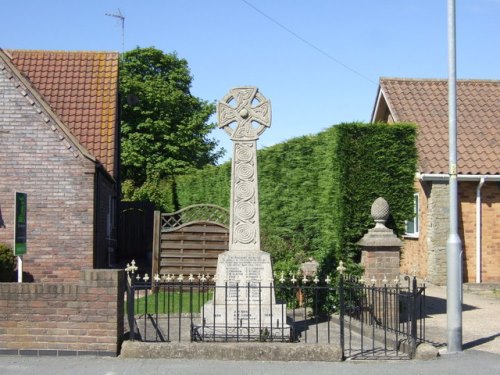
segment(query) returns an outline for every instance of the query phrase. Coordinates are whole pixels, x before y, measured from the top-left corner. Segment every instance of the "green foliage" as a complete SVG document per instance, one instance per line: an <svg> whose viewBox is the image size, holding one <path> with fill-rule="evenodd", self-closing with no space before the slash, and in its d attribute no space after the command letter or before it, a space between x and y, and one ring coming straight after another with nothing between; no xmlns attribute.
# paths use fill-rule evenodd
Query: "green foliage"
<svg viewBox="0 0 500 375"><path fill-rule="evenodd" d="M322 277L333 272L341 259L354 273L359 273L359 267L353 266L359 261L360 251L356 243L374 224L370 214L371 205L377 197L382 196L388 201L391 209L391 226L399 236L404 233L404 221L413 216L414 177L416 168L415 126L406 124L363 124L353 123L334 126L317 135L300 137L258 151L260 217L262 249L272 254L275 270L287 273L298 269L299 264L312 256L319 262ZM176 178L175 191L163 194L178 197L179 207L197 203L210 203L229 208L230 190L230 162L217 167L210 167Z"/></svg>
<svg viewBox="0 0 500 375"><path fill-rule="evenodd" d="M122 183L122 193L126 200L137 201L148 201L153 203L157 209L159 209L165 212L177 211L178 207L175 203L175 190L174 186L175 177L154 181L149 180L142 184L140 187L136 188L131 180L127 180Z"/></svg>
<svg viewBox="0 0 500 375"><path fill-rule="evenodd" d="M304 250L300 236L286 238L272 233L272 229L268 230L264 226L261 230L261 244L262 250L268 252L273 260L273 270L278 276L283 272L286 276L291 272L297 272L301 263L307 260L307 256Z"/></svg>
<svg viewBox="0 0 500 375"><path fill-rule="evenodd" d="M355 261L359 261L359 251L355 243L373 224L370 211L373 201L380 196L385 198L389 204L392 217L388 225L399 235L404 234L404 223L406 219L411 218L413 211L414 176L416 169L417 154L415 144L415 129L412 125L396 124L391 125L381 124L370 125L356 124L343 124L336 127L338 140L334 167L338 172L338 194L341 204L334 214L336 223L335 237L339 242L337 249L337 259L344 256Z"/></svg>
<svg viewBox="0 0 500 375"><path fill-rule="evenodd" d="M8 282L13 281L13 272L16 266L16 259L14 255L11 247L5 244L0 243L0 282Z"/></svg>
<svg viewBox="0 0 500 375"><path fill-rule="evenodd" d="M211 203L229 209L230 193L231 163L227 162L217 167L209 166L203 169L187 175L180 176L176 179L177 185L177 196L180 207L185 207L192 204L198 204Z"/></svg>
<svg viewBox="0 0 500 375"><path fill-rule="evenodd" d="M122 179L124 183L124 197L135 200L139 196L149 197L152 192L151 187L161 180L210 164L214 164L222 154L224 150L216 151L217 141L208 137L215 124L208 124L209 117L215 112L215 106L191 95L190 88L192 79L186 60L178 58L175 53L169 54L153 48L137 48L123 54L120 65L120 93L122 113L121 136L121 153Z"/></svg>

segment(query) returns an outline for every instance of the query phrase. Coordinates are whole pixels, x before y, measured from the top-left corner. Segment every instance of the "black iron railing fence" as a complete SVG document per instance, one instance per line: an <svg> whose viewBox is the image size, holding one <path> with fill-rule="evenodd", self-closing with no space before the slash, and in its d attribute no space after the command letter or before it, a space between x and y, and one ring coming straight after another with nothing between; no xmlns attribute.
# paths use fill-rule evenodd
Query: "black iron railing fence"
<svg viewBox="0 0 500 375"><path fill-rule="evenodd" d="M397 350L402 350L411 357L415 355L416 346L425 341L425 286L417 286L417 278L405 276L405 285L397 284L393 286L385 284L376 287L373 279L371 286L354 277L341 278L340 285L343 291L343 324L350 328L344 332L349 341L353 341L353 333L359 333L359 346L362 352L368 351L374 353L378 350L376 343L382 343L383 353L387 353L388 348L393 347ZM346 347L348 351L347 355L353 352L353 347L350 343Z"/></svg>
<svg viewBox="0 0 500 375"><path fill-rule="evenodd" d="M416 345L425 340L425 286L417 286L417 280L406 277L404 285L376 287L373 279L370 285L359 279L340 274L335 283L321 283L317 280L283 280L272 283L226 283L218 286L210 277L157 276L152 280L147 277L135 277L129 273L126 297L126 307L131 340L160 342L183 341L235 341L265 341L306 343L339 344L346 357L365 357L369 355L381 355L391 357L414 356ZM225 301L217 307L217 301Z"/></svg>

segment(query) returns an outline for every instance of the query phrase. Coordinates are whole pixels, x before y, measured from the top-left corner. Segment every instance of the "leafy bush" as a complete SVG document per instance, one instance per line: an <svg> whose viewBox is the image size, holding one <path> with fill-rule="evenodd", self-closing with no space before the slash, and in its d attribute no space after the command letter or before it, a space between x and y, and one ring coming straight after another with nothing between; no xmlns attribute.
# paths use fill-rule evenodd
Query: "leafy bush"
<svg viewBox="0 0 500 375"><path fill-rule="evenodd" d="M0 282L8 282L13 281L13 272L16 266L16 259L14 255L11 247L5 244L0 243Z"/></svg>

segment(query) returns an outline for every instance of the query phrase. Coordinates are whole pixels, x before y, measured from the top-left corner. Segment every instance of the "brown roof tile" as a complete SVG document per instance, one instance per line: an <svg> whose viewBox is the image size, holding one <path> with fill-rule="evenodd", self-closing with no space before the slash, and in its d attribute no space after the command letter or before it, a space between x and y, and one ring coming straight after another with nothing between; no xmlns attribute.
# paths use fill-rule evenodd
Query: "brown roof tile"
<svg viewBox="0 0 500 375"><path fill-rule="evenodd" d="M118 53L101 52L32 51L26 50L7 50L17 68L27 77L45 99L54 111L78 139L104 166L113 177L116 171L115 158L118 146L115 141L116 137L118 74Z"/></svg>
<svg viewBox="0 0 500 375"><path fill-rule="evenodd" d="M419 172L424 173L448 173L448 80L399 79L381 78L380 83L381 92L387 103L395 121L416 123L418 128L417 146L419 153ZM457 113L458 140L457 144L458 156L458 174L500 174L500 81L494 80L458 80L457 85Z"/></svg>

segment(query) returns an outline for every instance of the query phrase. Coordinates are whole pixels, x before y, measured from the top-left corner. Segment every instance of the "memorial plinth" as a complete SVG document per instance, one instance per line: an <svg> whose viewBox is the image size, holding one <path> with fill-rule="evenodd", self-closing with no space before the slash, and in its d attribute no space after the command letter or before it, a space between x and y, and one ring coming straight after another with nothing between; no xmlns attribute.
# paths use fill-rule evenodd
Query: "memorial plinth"
<svg viewBox="0 0 500 375"><path fill-rule="evenodd" d="M264 98L255 87L241 87L232 89L218 105L219 127L226 131L234 143L232 165L229 240L229 248L227 252L219 255L215 277L216 283L213 299L204 305L201 326L196 327L197 333L205 339L217 339L218 335L228 339L228 335L257 337L282 335L290 327L286 325L286 305L276 304L274 291L272 266L270 254L260 250L260 240L256 143L258 138L271 123L271 109L269 101Z"/></svg>
<svg viewBox="0 0 500 375"><path fill-rule="evenodd" d="M237 253L227 252L219 255L216 278L216 287L213 300L204 305L203 319L205 328L204 335L209 336L213 333L223 335L227 325L230 334L258 336L264 331L275 336L282 336L281 330L290 329L286 324L286 304L276 304L272 274L271 260L269 253L261 251L242 251ZM285 336L289 333L285 332Z"/></svg>
<svg viewBox="0 0 500 375"><path fill-rule="evenodd" d="M357 244L362 247L362 252L361 263L364 268L364 278L367 280L376 280L376 286L384 286L384 279L392 281L399 278L400 249L402 244L401 240L395 235L393 231L384 225L389 216L389 206L386 200L380 197L373 202L371 210L371 214L376 224L375 227L371 228Z"/></svg>

